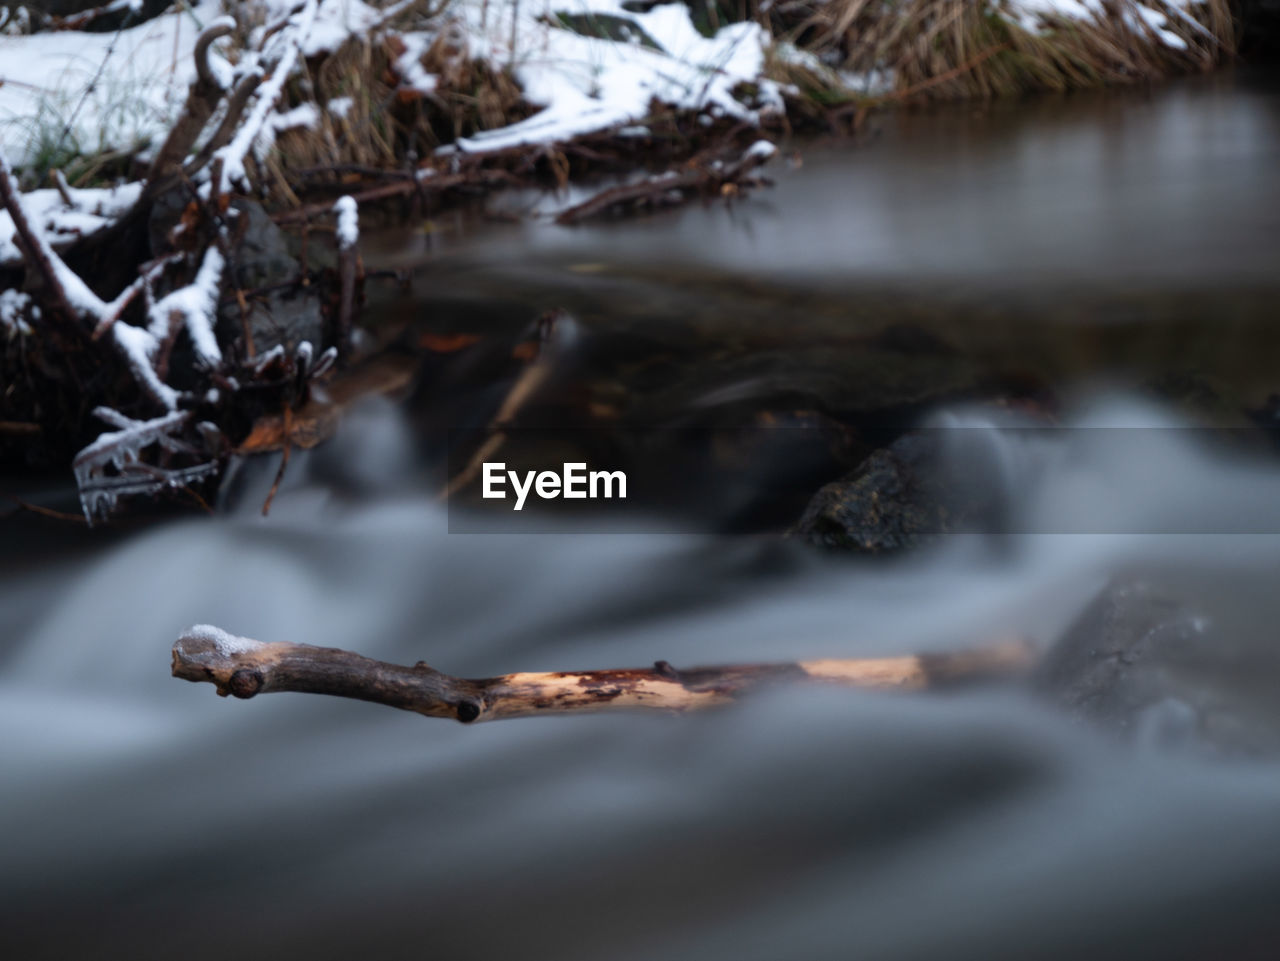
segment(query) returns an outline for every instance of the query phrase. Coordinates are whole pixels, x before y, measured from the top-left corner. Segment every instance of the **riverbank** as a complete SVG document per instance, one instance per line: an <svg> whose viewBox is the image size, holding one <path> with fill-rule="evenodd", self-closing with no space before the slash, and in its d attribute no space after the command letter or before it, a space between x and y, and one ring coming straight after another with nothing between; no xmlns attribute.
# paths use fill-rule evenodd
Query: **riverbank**
<svg viewBox="0 0 1280 961"><path fill-rule="evenodd" d="M6 390L0 458L16 464L74 464L88 518L107 514L121 496L191 489L198 504L230 454L283 449L286 463L298 418L339 368L358 362L375 342L357 330L365 280L358 235L384 211L421 218L458 198L529 183L562 187L582 175L612 170L622 180L555 215L560 224L712 196L733 198L766 182L757 172L789 125L821 121L828 128L859 128L872 110L891 104L1146 79L1169 70L1204 69L1232 50L1230 19L1222 3L1101 6L1023 0L998 6L920 1L873 15L862 3L741 9L733 17L684 7L594 0L570 15L550 3L369 4L334 0L240 4L229 18L218 1L204 0L131 24L154 9L112 6L118 25L103 31L48 29L3 37L5 82L6 216L0 223L0 310ZM306 443L317 443L328 413L304 416Z"/></svg>
<svg viewBox="0 0 1280 961"><path fill-rule="evenodd" d="M363 167L440 171L479 155L497 167L533 165L558 178L590 166L603 132L615 139L613 151L633 158L696 151L699 129L725 122L843 129L867 111L890 104L1001 96L1139 82L1210 68L1233 55L1236 29L1226 0L1131 0L1105 5L1099 0L914 0L901 4L770 2L691 7L630 0L453 0L447 3L317 1L299 40L300 59L281 88L272 123L258 145L255 184L287 202L311 189L321 168L347 179ZM193 50L197 34L226 10L220 0L200 0L139 23L131 13L112 31L42 29L37 15L10 15L1 40L0 143L31 183L41 183L55 167L76 187L127 174L131 157L144 156L181 113L183 88L194 76ZM310 5L259 0L235 5L236 28L214 48L222 73L252 64L254 50L294 12L306 12ZM566 152L563 146L581 137L590 149ZM670 141L683 136L690 141L682 151Z"/></svg>

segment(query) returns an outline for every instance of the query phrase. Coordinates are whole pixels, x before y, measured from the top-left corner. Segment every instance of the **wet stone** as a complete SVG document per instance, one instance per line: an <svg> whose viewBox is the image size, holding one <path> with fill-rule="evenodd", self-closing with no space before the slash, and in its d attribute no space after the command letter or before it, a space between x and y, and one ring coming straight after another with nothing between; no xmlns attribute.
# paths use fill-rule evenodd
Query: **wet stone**
<svg viewBox="0 0 1280 961"><path fill-rule="evenodd" d="M943 453L937 432L907 433L884 448L875 451L848 475L819 489L792 530L791 535L822 547L869 554L882 554L921 546L962 525L966 519L976 515L980 505L969 485L951 485L942 468Z"/></svg>

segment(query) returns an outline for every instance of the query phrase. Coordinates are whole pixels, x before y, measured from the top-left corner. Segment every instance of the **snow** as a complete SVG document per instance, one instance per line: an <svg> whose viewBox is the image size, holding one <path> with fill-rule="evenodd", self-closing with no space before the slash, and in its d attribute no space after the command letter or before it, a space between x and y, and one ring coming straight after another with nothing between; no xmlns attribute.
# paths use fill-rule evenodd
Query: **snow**
<svg viewBox="0 0 1280 961"><path fill-rule="evenodd" d="M17 167L29 166L41 152L59 144L85 153L144 144L162 137L178 114L195 73L192 53L197 34L222 11L218 0L201 0L190 4L190 11L169 13L121 32L88 33L77 31L46 32L27 36L0 36L0 143Z"/></svg>
<svg viewBox="0 0 1280 961"><path fill-rule="evenodd" d="M1164 14L1144 5L1136 4L1136 12L1147 27L1154 31L1164 44L1174 49L1187 50L1187 43L1180 36L1168 29L1169 25L1168 19Z"/></svg>
<svg viewBox="0 0 1280 961"><path fill-rule="evenodd" d="M421 59L434 40L433 35L422 33L400 35L405 49L396 59L394 68L401 81L400 89L408 89L424 95L432 95L438 86L438 78L433 74L428 73L422 65Z"/></svg>
<svg viewBox="0 0 1280 961"><path fill-rule="evenodd" d="M777 146L768 140L758 140L749 147L743 154L743 159L756 159L762 162L767 160L774 156L777 152Z"/></svg>
<svg viewBox="0 0 1280 961"><path fill-rule="evenodd" d="M334 203L334 210L337 215L336 232L336 237L338 245L341 250L347 250L355 246L359 239L358 210L357 202L350 196L343 196Z"/></svg>
<svg viewBox="0 0 1280 961"><path fill-rule="evenodd" d="M222 356L214 331L224 259L216 245L209 245L196 277L190 285L175 290L154 304L150 312L149 334L157 344L164 339L176 321L180 321L185 327L200 360L208 366L215 366L221 362Z"/></svg>
<svg viewBox="0 0 1280 961"><path fill-rule="evenodd" d="M785 41L776 42L755 22L728 24L708 38L695 29L686 4L668 1L643 12L628 11L621 0L455 0L423 27L397 31L405 49L393 64L403 89L432 97L440 79L422 66L422 55L443 31L456 35L470 56L513 71L528 101L541 109L532 117L499 129L481 132L442 150L474 153L557 142L608 129L632 129L647 116L651 102L756 123L763 114L783 109L781 86L762 77L766 48L781 60L818 70L831 83L864 95L878 95L893 87L893 73L884 69L858 74L835 70ZM199 0L187 11L172 12L118 33L63 32L0 37L0 143L21 167L60 148L91 152L154 142L177 115L194 72L191 54L198 31L224 17L220 0ZM279 130L316 124L318 107L308 104L271 117L298 59L334 52L352 37L366 37L393 19L400 28L415 24L397 15L415 7L406 0L380 8L360 0L258 0L268 24L288 24L270 36L263 55L244 51L235 70L216 54L210 58L213 71L229 85L234 73L259 68L270 74L233 142L222 149L224 188L244 180L244 158L265 153ZM1170 25L1173 18L1203 33L1203 27L1187 12L1205 0L1124 0L1115 10L1133 33L1179 50L1188 44ZM1028 31L1039 31L1057 20L1089 21L1114 15L1107 0L1000 0L999 13ZM595 15L634 25L628 41L583 35L563 26L559 14L590 22ZM741 83L756 89L755 103L743 104L732 92ZM337 98L327 105L334 117L345 116L352 106L349 98ZM63 221L67 232L101 226L88 219ZM13 258L0 223L0 261ZM661 49L639 42L645 36Z"/></svg>
<svg viewBox="0 0 1280 961"><path fill-rule="evenodd" d="M350 37L364 35L386 19L391 10L384 11L358 0L321 0L316 9L310 30L300 43L302 54L308 58L337 51ZM267 0L262 5L266 10L268 23L278 21L290 16L299 5L297 0Z"/></svg>
<svg viewBox="0 0 1280 961"><path fill-rule="evenodd" d="M62 247L81 236L87 236L108 225L134 205L140 193L141 184L130 184L115 188L71 190L74 206L67 206L56 189L35 190L23 194L24 208L33 226L38 226L54 248ZM14 266L21 262L21 254L15 241L13 220L7 210L0 210L0 266Z"/></svg>
<svg viewBox="0 0 1280 961"><path fill-rule="evenodd" d="M111 328L114 342L125 357L135 377L154 398L170 411L176 410L179 395L176 390L161 382L153 366L154 358L159 346L158 341L148 330L117 321Z"/></svg>
<svg viewBox="0 0 1280 961"><path fill-rule="evenodd" d="M0 290L0 330L7 334L29 335L32 331L25 318L29 313L33 320L39 320L39 308L35 307L30 296L24 292L12 289Z"/></svg>
<svg viewBox="0 0 1280 961"><path fill-rule="evenodd" d="M314 129L318 127L320 122L320 111L315 103L304 103L290 110L273 115L269 120L272 130L277 132L299 128Z"/></svg>
<svg viewBox="0 0 1280 961"><path fill-rule="evenodd" d="M77 464L91 462L109 454L117 468L132 460L136 460L137 451L142 447L166 438L169 432L183 423L190 415L186 412L172 412L161 417L146 421L139 421L129 418L110 408L101 407L94 410L97 417L121 429L113 432L104 432L78 453L75 460ZM129 442L122 445L121 441Z"/></svg>
<svg viewBox="0 0 1280 961"><path fill-rule="evenodd" d="M207 624L196 624L184 631L178 642L191 641L211 643L220 655L227 657L249 652L263 646L262 642L252 639L231 634L215 626Z"/></svg>
<svg viewBox="0 0 1280 961"><path fill-rule="evenodd" d="M686 110L715 110L750 123L758 122L762 113L782 108L777 84L760 78L768 36L757 23L731 23L709 39L698 33L684 4L665 4L645 13L628 12L619 0L527 0L460 3L456 12L473 56L497 64L510 63L527 100L544 108L524 121L457 141L456 150L475 153L531 144L559 142L609 128L635 125L647 116L652 99ZM582 35L556 25L556 14L605 14L628 21L653 39L662 49ZM733 96L734 88L743 83L757 86L766 105L762 110L749 107ZM513 32L517 39L516 50L510 49Z"/></svg>
<svg viewBox="0 0 1280 961"><path fill-rule="evenodd" d="M1036 30L1041 19L1047 18L1086 20L1104 17L1106 12L1102 0L1008 0L1008 7L1023 28L1032 33Z"/></svg>
<svg viewBox="0 0 1280 961"><path fill-rule="evenodd" d="M1045 19L1102 20L1111 14L1103 0L1005 0L1009 13L1022 28L1030 32L1037 31ZM1114 12L1119 14L1130 31L1139 36L1154 35L1163 45L1176 50L1187 50L1187 41L1170 29L1168 18L1164 12L1131 0L1122 0ZM1207 0L1164 0L1163 5L1198 31L1205 32L1203 26L1187 12L1190 7L1203 5Z"/></svg>
<svg viewBox="0 0 1280 961"><path fill-rule="evenodd" d="M274 60L270 78L260 87L253 107L238 129L232 141L215 152L215 160L221 162L222 176L219 191L223 193L230 191L232 185L247 181L244 162L266 127L268 117L272 112L297 61L300 49L306 46L317 15L317 0L307 0L301 11L290 18L289 25L274 36L271 49L264 52L264 59L270 61L277 46L284 48Z"/></svg>

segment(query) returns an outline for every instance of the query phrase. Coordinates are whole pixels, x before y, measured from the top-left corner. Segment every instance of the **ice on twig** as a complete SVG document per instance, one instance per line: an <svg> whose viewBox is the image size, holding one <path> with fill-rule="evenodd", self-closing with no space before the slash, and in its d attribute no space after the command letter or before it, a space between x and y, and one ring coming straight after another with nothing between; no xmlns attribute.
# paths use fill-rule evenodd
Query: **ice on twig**
<svg viewBox="0 0 1280 961"><path fill-rule="evenodd" d="M188 422L190 412L177 411L146 421L135 420L107 407L98 407L94 412L101 420L118 429L104 433L78 453L72 463L84 515L91 525L96 519L105 519L116 508L119 496L155 494L167 488L181 487L208 477L216 471L218 464L211 462L184 468L168 469L143 463L141 457L143 449L155 446L167 452L193 454L194 450L174 434ZM114 468L115 474L106 473Z"/></svg>

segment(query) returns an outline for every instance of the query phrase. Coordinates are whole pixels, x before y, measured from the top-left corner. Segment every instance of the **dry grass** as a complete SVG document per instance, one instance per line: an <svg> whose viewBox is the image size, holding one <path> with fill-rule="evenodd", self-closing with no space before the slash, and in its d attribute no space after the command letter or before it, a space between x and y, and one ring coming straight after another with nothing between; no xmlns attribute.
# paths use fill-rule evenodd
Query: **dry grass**
<svg viewBox="0 0 1280 961"><path fill-rule="evenodd" d="M768 22L776 34L823 58L823 62L857 74L883 68L893 71L895 89L886 99L969 99L1137 82L1176 73L1207 70L1234 49L1234 32L1227 0L1210 0L1191 11L1200 19L1194 25L1160 0L1146 0L1145 6L1167 14L1168 28L1186 43L1185 51L1170 47L1139 17L1134 0L1108 0L1110 15L1098 21L1053 18L1043 19L1036 30L1027 30L996 12L997 0L830 0L826 3L784 2L771 11ZM796 64L783 65L778 78L795 83ZM808 84L830 86L817 77Z"/></svg>
<svg viewBox="0 0 1280 961"><path fill-rule="evenodd" d="M426 159L437 147L483 130L500 127L530 115L535 110L526 102L516 81L508 73L468 57L458 23L434 19L435 39L417 59L426 73L436 76L436 87L430 94L404 88L396 63L406 52L405 42L395 30L350 39L336 53L307 62L305 75L292 81L282 110L308 102L320 108L317 125L280 131L267 163L270 186L287 195L298 186L293 172L319 167L375 167L400 169L417 159ZM328 108L335 100L349 105L342 111ZM429 5L425 0L418 9L421 17ZM405 13L412 20L413 9Z"/></svg>
<svg viewBox="0 0 1280 961"><path fill-rule="evenodd" d="M1235 48L1229 0L1211 0L1190 10L1200 19L1194 23L1162 0L1146 0L1145 6L1167 14L1167 28L1183 40L1186 49L1171 48L1138 14L1136 0L1106 0L1110 15L1095 21L1047 17L1028 30L997 10L1002 0L782 0L761 13L758 3L742 0L734 10L720 4L721 22L750 16L764 23L792 54L783 57L781 44L768 59L767 74L799 92L792 100L793 119L831 121L833 107L852 103L860 118L868 107L900 101L980 99L1135 82L1212 68ZM316 126L280 131L260 177L280 201L296 202L304 171L330 167L340 176L357 168L400 169L429 157L438 146L522 119L534 112L509 73L469 58L461 25L428 0L402 13L402 20L368 37L351 38L337 53L308 62L305 75L292 81L284 109L306 102L318 105L320 118ZM424 71L438 78L431 94L406 89L396 65L407 49L397 29L420 31L429 26L436 39L417 57ZM858 91L848 80L873 74L893 78L890 90ZM325 108L338 99L351 104L344 113Z"/></svg>

